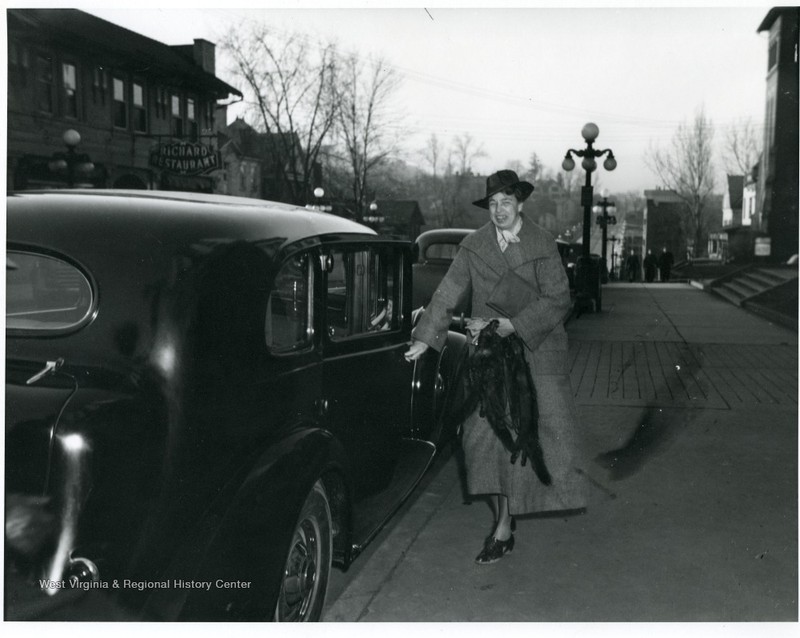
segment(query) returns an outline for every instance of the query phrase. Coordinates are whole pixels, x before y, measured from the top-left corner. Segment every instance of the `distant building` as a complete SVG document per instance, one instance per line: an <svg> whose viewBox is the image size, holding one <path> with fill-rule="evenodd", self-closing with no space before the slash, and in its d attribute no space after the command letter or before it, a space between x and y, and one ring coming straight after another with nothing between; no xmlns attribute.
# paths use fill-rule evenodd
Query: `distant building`
<svg viewBox="0 0 800 638"><path fill-rule="evenodd" d="M221 168L213 173L216 182L214 191L222 194L255 198L263 198L262 169L262 160L259 156L259 149L256 143L255 131L241 119L237 118L234 122L221 130L218 135L218 145L221 158Z"/></svg>
<svg viewBox="0 0 800 638"><path fill-rule="evenodd" d="M744 262L752 260L754 253L755 238L765 236L760 230L760 218L757 212L758 201L757 197L758 189L757 185L758 165L756 165L751 173L745 176L728 176L727 184L728 189L724 195L723 206L723 227L724 233L721 237L723 244L722 259L738 262ZM737 197L739 190L741 194Z"/></svg>
<svg viewBox="0 0 800 638"><path fill-rule="evenodd" d="M221 157L221 168L213 173L219 192L233 195L258 198L304 206L317 204L313 195L314 187L322 184L322 171L319 162L314 163L312 170L312 183L308 185L303 184L301 160L299 156L294 167L284 160L290 147L298 154L304 153L296 133L293 139L287 134L260 133L243 119L238 116L232 123L219 129L218 141ZM293 180L296 187L290 188Z"/></svg>
<svg viewBox="0 0 800 638"><path fill-rule="evenodd" d="M8 100L7 183L15 189L75 186L212 191L215 183L208 173L220 166L215 130L215 109L217 101L243 95L215 75L215 44L198 38L190 45L169 46L76 9L8 9ZM73 152L66 149L63 134L72 128L81 137Z"/></svg>
<svg viewBox="0 0 800 638"><path fill-rule="evenodd" d="M529 199L530 203L526 203L525 209L532 217L535 222L557 236L573 226L580 218L580 212L576 204L575 199L570 197L559 180L547 179L536 180L534 191Z"/></svg>
<svg viewBox="0 0 800 638"><path fill-rule="evenodd" d="M757 162L752 168L750 172L745 176L742 199L742 226L756 230L760 228L760 216L757 209L758 195L758 183L759 163Z"/></svg>
<svg viewBox="0 0 800 638"><path fill-rule="evenodd" d="M425 222L418 202L410 200L376 200L377 209L369 212L364 222L381 234L402 239L413 241L418 237ZM372 216L378 219L375 221L371 221Z"/></svg>
<svg viewBox="0 0 800 638"><path fill-rule="evenodd" d="M643 219L642 235L643 239L642 251L644 255L649 248L655 254L660 254L665 246L674 255L676 262L698 256L721 258L724 249L723 214L723 196L711 195L705 201L701 220L702 230L699 240L701 250L695 253L694 248L694 233L687 233L687 205L674 190L666 189L656 189L644 191L646 202Z"/></svg>
<svg viewBox="0 0 800 638"><path fill-rule="evenodd" d="M745 176L739 175L726 175L726 188L723 197L723 213L722 222L723 228L737 227L742 225L742 208Z"/></svg>
<svg viewBox="0 0 800 638"><path fill-rule="evenodd" d="M758 193L761 228L768 236L771 246L761 242L755 256L783 261L798 251L798 33L800 29L800 8L796 7L771 8L758 28L758 32L768 32L768 58L765 119L763 152L759 169Z"/></svg>
<svg viewBox="0 0 800 638"><path fill-rule="evenodd" d="M642 239L641 254L645 254L649 248L654 254L659 255L665 246L679 262L687 253L687 239L684 232L684 216L685 204L674 191L666 189L656 189L644 191L646 202L642 225ZM626 254L629 247L626 240Z"/></svg>
<svg viewBox="0 0 800 638"><path fill-rule="evenodd" d="M634 209L624 213L618 213L618 219L620 223L624 218L624 224L620 230L624 227L624 233L621 237L622 242L619 248L619 255L628 255L632 248L638 255L642 256L646 254L644 237L645 225L645 210ZM609 233L612 237L616 232L616 230Z"/></svg>

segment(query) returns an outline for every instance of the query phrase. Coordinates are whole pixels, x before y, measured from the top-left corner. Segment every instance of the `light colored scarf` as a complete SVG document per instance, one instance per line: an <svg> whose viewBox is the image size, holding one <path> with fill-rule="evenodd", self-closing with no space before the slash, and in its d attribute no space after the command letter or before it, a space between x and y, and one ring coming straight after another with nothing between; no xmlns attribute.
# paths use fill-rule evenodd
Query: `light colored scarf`
<svg viewBox="0 0 800 638"><path fill-rule="evenodd" d="M520 232L522 225L522 218L518 217L513 227L509 230L502 230L496 227L497 239L502 253L503 251L504 253L510 243L519 243L518 233Z"/></svg>

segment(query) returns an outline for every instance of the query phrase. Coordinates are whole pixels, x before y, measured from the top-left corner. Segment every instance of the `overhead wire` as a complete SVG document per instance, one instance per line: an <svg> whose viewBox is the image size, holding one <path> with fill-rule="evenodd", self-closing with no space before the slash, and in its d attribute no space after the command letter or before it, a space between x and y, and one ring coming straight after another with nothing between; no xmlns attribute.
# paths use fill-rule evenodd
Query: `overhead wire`
<svg viewBox="0 0 800 638"><path fill-rule="evenodd" d="M625 130L615 132L614 139L621 143L625 141L651 141L656 143L674 139L680 126L691 124L690 116L683 120L656 118L597 110L581 105L564 104L500 90L483 88L468 83L405 67L391 61L381 55L367 54L354 50L347 52L360 62L373 62L378 61L401 76L404 80L423 84L459 94L501 103L506 105L564 115L579 115L595 119L603 119L606 125L625 124ZM560 141L573 132L566 130L566 126L552 123L542 127L526 124L523 117L498 126L497 117L447 113L426 113L414 112L414 118L419 123L387 124L387 129L415 134L438 134L447 135L468 134L478 137L484 136L501 141L531 137L541 142ZM764 121L754 121L748 116L738 116L733 118L711 121L715 131L744 130L749 126L759 139L763 135ZM292 33L271 25L268 29L285 37L295 37L308 46L316 46L310 33ZM317 37L321 51L323 47L322 40ZM564 132L558 130L563 126Z"/></svg>

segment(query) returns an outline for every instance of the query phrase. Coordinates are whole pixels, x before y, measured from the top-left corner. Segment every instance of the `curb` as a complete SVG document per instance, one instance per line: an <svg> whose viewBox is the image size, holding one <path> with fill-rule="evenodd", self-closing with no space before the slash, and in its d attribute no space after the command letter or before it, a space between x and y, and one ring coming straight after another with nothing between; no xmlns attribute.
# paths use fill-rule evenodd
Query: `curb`
<svg viewBox="0 0 800 638"><path fill-rule="evenodd" d="M781 313L755 302L744 302L741 307L748 311L761 317L771 322L798 331L798 323L797 319Z"/></svg>

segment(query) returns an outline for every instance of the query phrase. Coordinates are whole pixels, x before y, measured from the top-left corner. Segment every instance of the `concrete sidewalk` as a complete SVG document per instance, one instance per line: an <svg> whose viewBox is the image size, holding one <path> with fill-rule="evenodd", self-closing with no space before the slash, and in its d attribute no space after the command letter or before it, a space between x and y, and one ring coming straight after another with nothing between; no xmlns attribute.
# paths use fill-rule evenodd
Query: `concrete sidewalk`
<svg viewBox="0 0 800 638"><path fill-rule="evenodd" d="M534 621L538 622L653 621L798 621L797 485L797 333L765 321L686 284L611 284L604 288L603 313L584 315L569 323L571 374L584 429L586 453L579 469L591 484L590 506L585 514L524 517L518 520L515 552L492 566L478 566L472 562L492 524L492 514L484 501L465 503L456 455L444 459L397 521L378 537L366 556L360 558L346 588L327 603L326 621Z"/></svg>

